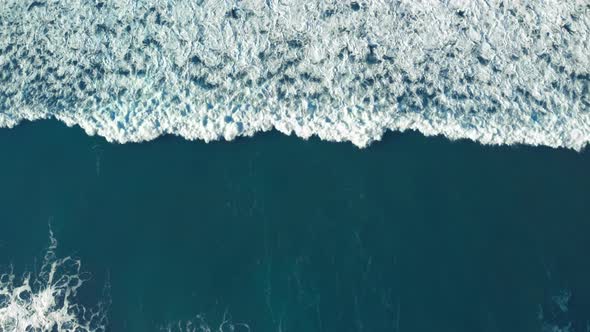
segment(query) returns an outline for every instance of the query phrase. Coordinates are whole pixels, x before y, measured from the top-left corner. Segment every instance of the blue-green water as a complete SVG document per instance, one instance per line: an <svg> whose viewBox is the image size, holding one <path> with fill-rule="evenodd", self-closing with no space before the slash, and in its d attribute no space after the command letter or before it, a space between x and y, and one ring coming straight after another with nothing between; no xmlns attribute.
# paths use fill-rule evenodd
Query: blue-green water
<svg viewBox="0 0 590 332"><path fill-rule="evenodd" d="M492 147L464 141L452 142L444 138L426 138L416 133L392 134L363 151L349 144L328 143L268 133L230 143L205 144L168 136L145 144L114 145L51 120L0 130L0 265L13 264L16 271L33 271L48 244L49 222L59 243L58 255L78 257L92 277L80 290L78 302L91 306L101 299L106 279L110 285L109 331L156 331L164 326L202 314L214 329L221 323L225 311L234 323L246 323L252 331L542 331L543 326L571 324L572 331L586 331L590 313L590 152L528 147ZM568 291L572 292L566 311L561 310L553 297Z"/></svg>

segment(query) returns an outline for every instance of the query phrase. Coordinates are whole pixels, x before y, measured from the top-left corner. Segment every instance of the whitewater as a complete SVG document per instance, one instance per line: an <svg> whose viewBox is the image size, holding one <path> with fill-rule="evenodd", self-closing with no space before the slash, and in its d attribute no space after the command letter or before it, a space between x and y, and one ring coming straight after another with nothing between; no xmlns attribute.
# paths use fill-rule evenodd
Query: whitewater
<svg viewBox="0 0 590 332"><path fill-rule="evenodd" d="M55 331L64 332L104 332L108 323L107 312L110 304L109 295L109 285L105 285L105 297L94 307L86 307L78 303L77 292L87 278L81 270L81 261L69 256L61 258L56 255L57 243L52 231L50 231L50 244L45 253L42 264L38 273L26 272L20 277L16 276L12 267L0 274L0 332L38 331L43 332Z"/></svg>
<svg viewBox="0 0 590 332"><path fill-rule="evenodd" d="M0 0L0 127L12 127L23 121L53 118L82 128L90 135L100 135L113 142L141 142L166 134L207 141L232 139L274 129L304 138L315 136L331 141L349 141L362 148L381 138L386 131L418 130L426 135L443 135L451 139L470 139L487 145L524 144L583 149L590 141L590 2L586 0L503 0L356 0L151 0Z"/></svg>

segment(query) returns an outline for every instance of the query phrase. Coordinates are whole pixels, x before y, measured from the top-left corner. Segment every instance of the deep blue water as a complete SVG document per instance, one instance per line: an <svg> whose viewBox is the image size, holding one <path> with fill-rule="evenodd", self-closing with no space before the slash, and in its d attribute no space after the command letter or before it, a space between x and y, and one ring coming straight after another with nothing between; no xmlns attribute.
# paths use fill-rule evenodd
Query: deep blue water
<svg viewBox="0 0 590 332"><path fill-rule="evenodd" d="M590 317L590 153L530 147L494 147L410 133L387 134L384 140L362 150L348 144L328 143L313 139L306 141L272 132L228 143L189 142L176 137L164 137L150 143L119 145L86 135L78 128L69 128L52 120L0 130L0 265L14 264L16 271L32 270L47 245L49 222L59 242L59 254L77 256L92 277L80 291L79 302L88 306L99 301L107 276L111 286L110 331L156 331L162 326L202 314L215 328L226 311L234 322L247 323L252 331L343 331L542 331L543 323L564 326L571 321L574 331L585 331ZM562 312L551 298L564 290L572 291L567 312ZM537 317L542 306L545 318Z"/></svg>

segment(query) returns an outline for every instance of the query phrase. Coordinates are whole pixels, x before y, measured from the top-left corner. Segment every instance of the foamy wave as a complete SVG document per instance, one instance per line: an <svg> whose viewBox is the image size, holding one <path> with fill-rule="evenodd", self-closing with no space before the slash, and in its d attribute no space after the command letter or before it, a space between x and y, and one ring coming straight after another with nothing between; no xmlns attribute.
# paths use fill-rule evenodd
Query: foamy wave
<svg viewBox="0 0 590 332"><path fill-rule="evenodd" d="M590 142L590 6L586 0L539 0L522 2L493 0L430 0L426 1L256 0L229 1L207 0L0 0L0 126L11 127L23 120L54 118L118 142L151 140L165 133L207 141L245 136L272 129L306 138L316 135L325 140L348 141L363 147L380 138L386 130L418 130L427 135L444 135L452 139L466 138L487 144L528 144L581 149Z"/></svg>
<svg viewBox="0 0 590 332"><path fill-rule="evenodd" d="M52 233L50 237L51 243L47 250L39 275L26 274L21 278L16 277L12 271L0 275L0 331L7 332L33 331L88 332L98 332L106 330L107 316L106 317L107 302L100 303L97 308L87 308L76 302L76 295L84 280L80 268L80 261L70 257L62 258L57 258L55 254L57 243Z"/></svg>

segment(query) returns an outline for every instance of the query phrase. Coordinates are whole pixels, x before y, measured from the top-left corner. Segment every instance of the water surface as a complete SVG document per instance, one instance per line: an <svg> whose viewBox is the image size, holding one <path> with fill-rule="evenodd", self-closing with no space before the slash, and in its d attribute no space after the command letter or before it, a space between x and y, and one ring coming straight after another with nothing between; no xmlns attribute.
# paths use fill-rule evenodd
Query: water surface
<svg viewBox="0 0 590 332"><path fill-rule="evenodd" d="M111 145L98 137L88 137L78 128L69 128L53 120L24 124L11 130L0 130L0 265L14 264L16 271L32 271L48 243L49 221L59 243L58 254L78 257L92 277L79 292L79 302L90 307L100 299L107 275L111 288L110 331L156 331L168 324L193 319L200 313L213 328L220 324L224 313L235 323L246 322L252 331L542 331L543 324L567 325L570 321L575 331L585 331L590 315L590 263L586 255L590 250L590 153L548 148L483 146L467 141L452 142L444 138L427 138L415 133L391 134L367 149L316 140L305 141L273 132L229 143L190 142L170 135L146 144ZM552 297L571 291L567 312L562 311Z"/></svg>

